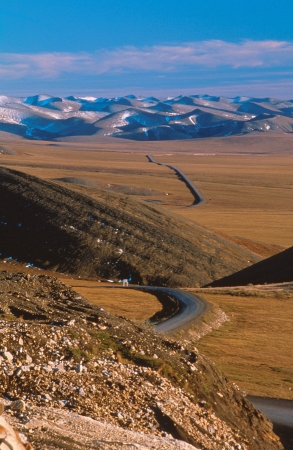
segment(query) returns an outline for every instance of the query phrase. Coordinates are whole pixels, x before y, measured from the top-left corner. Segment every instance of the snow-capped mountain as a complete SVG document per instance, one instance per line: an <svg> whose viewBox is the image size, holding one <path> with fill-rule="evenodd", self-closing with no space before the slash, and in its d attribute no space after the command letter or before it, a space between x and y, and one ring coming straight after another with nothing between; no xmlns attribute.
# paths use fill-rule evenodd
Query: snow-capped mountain
<svg viewBox="0 0 293 450"><path fill-rule="evenodd" d="M97 140L103 136L109 136L135 140L167 140L201 138L258 132L268 132L272 130L276 132L293 133L293 100L286 101L269 98L258 98L240 97L230 98L201 95L180 96L164 99L136 97L133 95L111 98L79 97L72 96L64 98L45 95L37 95L23 98L0 96L0 131L18 135L28 139L49 140L60 140L76 136L91 136L93 140Z"/></svg>

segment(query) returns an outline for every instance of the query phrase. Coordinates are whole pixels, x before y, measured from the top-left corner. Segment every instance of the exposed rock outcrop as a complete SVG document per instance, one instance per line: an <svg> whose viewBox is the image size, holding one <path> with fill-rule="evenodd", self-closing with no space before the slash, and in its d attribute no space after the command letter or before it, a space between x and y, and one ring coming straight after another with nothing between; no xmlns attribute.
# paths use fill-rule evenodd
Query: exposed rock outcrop
<svg viewBox="0 0 293 450"><path fill-rule="evenodd" d="M1 395L7 399L7 413L15 418L15 425L21 431L43 419L46 414L49 423L60 409L68 413L75 413L122 428L130 432L150 434L159 438L178 439L194 447L209 450L279 450L283 447L272 431L272 424L242 396L238 388L217 371L212 363L194 349L155 334L149 330L121 317L114 316L90 304L58 280L48 276L32 276L2 272L0 276L0 303L2 310L0 321L0 377ZM31 441L37 450L51 449L55 431L50 428L49 434L30 432ZM66 449L72 437L65 424L64 436L69 436L57 447ZM93 448L78 446L78 439L82 439L82 420L79 426L80 434L70 448ZM60 416L59 429L65 419ZM51 416L51 408L57 411ZM55 432L60 436L60 430Z"/></svg>

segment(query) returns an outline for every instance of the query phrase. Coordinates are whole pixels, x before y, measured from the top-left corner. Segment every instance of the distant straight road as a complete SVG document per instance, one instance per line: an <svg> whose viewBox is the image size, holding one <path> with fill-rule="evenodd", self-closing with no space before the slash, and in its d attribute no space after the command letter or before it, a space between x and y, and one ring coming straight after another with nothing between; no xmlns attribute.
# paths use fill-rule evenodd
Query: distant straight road
<svg viewBox="0 0 293 450"><path fill-rule="evenodd" d="M175 171L179 177L183 180L189 189L192 194L194 198L194 203L190 206L197 206L201 205L204 201L204 198L199 191L188 177L178 168L176 166L170 165L155 161L152 156L153 155L147 155L148 160L153 163L167 167Z"/></svg>

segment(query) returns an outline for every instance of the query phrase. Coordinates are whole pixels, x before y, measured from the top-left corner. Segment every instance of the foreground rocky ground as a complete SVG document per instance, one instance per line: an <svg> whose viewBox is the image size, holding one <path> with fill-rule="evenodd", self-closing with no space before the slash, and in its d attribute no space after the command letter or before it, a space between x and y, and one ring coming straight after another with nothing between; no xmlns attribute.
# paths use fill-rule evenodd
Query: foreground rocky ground
<svg viewBox="0 0 293 450"><path fill-rule="evenodd" d="M121 317L113 316L99 308L93 306L54 277L44 275L40 276L2 271L0 277L0 393L5 403L4 417L20 432L27 436L34 449L84 449L101 448L105 449L130 448L233 450L272 450L283 448L273 433L271 423L243 397L236 386L229 383L223 375L217 372L213 364L194 348L188 348Z"/></svg>

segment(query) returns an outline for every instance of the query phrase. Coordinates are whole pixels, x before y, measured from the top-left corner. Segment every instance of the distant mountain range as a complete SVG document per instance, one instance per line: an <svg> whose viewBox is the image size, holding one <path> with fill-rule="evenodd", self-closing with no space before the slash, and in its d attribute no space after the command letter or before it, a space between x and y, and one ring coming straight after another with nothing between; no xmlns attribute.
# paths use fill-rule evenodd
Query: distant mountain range
<svg viewBox="0 0 293 450"><path fill-rule="evenodd" d="M109 136L134 140L146 141L151 140L172 140L202 138L273 131L283 133L293 133L293 100L286 101L270 98L258 98L240 97L230 98L201 95L178 96L173 98L159 99L152 97L143 98L132 95L112 98L78 97L71 96L63 98L46 95L37 95L25 98L0 96L0 132L4 132L30 139L39 140L60 140L78 136L90 137L90 140L98 140L103 136Z"/></svg>

